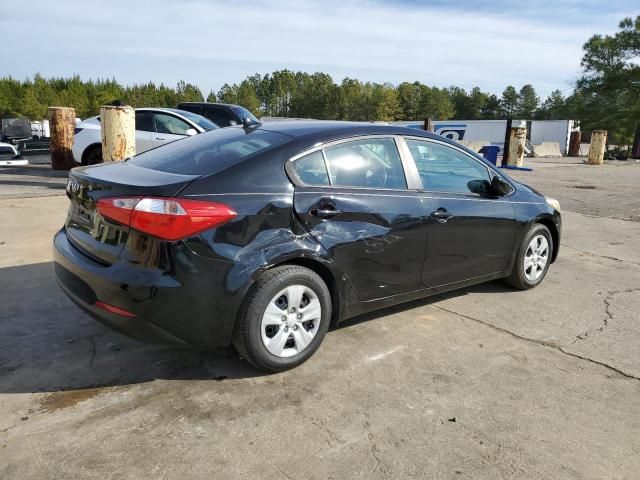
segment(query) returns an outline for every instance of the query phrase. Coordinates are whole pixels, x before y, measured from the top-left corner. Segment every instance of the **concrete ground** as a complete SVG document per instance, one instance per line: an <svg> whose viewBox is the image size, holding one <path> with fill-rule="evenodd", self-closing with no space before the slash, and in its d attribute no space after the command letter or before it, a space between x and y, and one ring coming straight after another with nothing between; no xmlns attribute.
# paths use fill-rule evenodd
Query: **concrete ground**
<svg viewBox="0 0 640 480"><path fill-rule="evenodd" d="M640 471L640 221L640 163L615 161L600 167L583 166L579 159L528 159L535 171L512 173L514 177L560 200L563 206L564 229L560 256L542 286L521 293L494 282L360 317L329 333L317 354L303 366L280 375L261 375L228 350L210 353L145 345L111 332L80 312L59 290L51 273L50 238L64 220L67 204L63 185L39 197L41 187L28 182L50 183L45 170L29 167L28 174L0 172L0 479L52 478L239 478L340 479L427 478L634 479ZM19 176L34 177L20 187Z"/></svg>

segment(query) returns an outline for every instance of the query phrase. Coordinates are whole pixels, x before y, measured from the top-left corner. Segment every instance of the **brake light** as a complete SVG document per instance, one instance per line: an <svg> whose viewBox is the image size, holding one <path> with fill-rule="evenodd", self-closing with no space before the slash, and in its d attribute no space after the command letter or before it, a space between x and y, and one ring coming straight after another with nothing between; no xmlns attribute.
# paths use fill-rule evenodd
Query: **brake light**
<svg viewBox="0 0 640 480"><path fill-rule="evenodd" d="M200 232L223 224L235 217L237 213L228 206L221 203L171 198L145 197L117 197L99 199L97 203L98 212L105 217L147 234L167 240L173 241L188 237Z"/></svg>
<svg viewBox="0 0 640 480"><path fill-rule="evenodd" d="M101 301L96 301L94 305L97 307L109 312L119 315L131 318L137 317L137 315L124 309L105 303Z"/></svg>

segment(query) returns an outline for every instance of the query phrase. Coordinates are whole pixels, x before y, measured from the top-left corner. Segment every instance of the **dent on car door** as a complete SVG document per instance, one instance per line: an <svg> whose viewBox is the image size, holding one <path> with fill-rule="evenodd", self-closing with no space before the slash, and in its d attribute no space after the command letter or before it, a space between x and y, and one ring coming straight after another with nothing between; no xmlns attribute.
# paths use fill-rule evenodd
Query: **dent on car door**
<svg viewBox="0 0 640 480"><path fill-rule="evenodd" d="M359 298L365 301L419 289L426 244L426 226L423 213L424 209L419 192L408 191L400 157L394 138L374 138L339 143L306 155L290 163L287 169L297 182L294 198L295 211L307 229L329 253L354 288Z"/></svg>
<svg viewBox="0 0 640 480"><path fill-rule="evenodd" d="M428 230L429 242L423 270L422 280L424 287L434 287L466 280L504 271L508 268L514 246L516 231L515 209L513 203L506 197L498 197L491 194L490 187L492 172L479 160L458 149L443 143L418 139L406 139L406 145L415 163L424 188L424 201L428 208Z"/></svg>

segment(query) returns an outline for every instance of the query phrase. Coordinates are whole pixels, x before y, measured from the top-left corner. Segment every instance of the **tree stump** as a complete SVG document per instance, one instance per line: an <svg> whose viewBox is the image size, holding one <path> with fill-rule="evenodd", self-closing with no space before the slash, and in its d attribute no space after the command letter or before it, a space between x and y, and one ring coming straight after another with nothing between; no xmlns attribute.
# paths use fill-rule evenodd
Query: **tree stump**
<svg viewBox="0 0 640 480"><path fill-rule="evenodd" d="M511 128L509 144L508 165L513 166L522 167L524 158L526 139L527 129L524 127L514 127Z"/></svg>
<svg viewBox="0 0 640 480"><path fill-rule="evenodd" d="M592 133L591 140L588 157L588 165L599 165L603 164L605 150L607 138L607 131L603 130L594 130Z"/></svg>
<svg viewBox="0 0 640 480"><path fill-rule="evenodd" d="M48 107L48 113L50 132L51 165L53 170L69 170L78 165L73 161L72 148L74 139L75 119L75 109L66 107Z"/></svg>
<svg viewBox="0 0 640 480"><path fill-rule="evenodd" d="M127 158L134 156L136 152L135 139L135 110L129 106L102 106L100 111L101 121L102 156L104 162L121 161Z"/></svg>
<svg viewBox="0 0 640 480"><path fill-rule="evenodd" d="M580 151L581 133L580 131L571 132L569 145L568 156L572 157L576 157L580 155Z"/></svg>

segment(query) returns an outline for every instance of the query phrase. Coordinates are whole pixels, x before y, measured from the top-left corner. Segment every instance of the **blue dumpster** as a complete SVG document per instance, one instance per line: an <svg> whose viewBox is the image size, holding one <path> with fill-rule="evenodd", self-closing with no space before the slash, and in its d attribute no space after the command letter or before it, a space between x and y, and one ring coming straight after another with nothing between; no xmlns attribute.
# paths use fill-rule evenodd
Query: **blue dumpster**
<svg viewBox="0 0 640 480"><path fill-rule="evenodd" d="M481 148L481 152L484 158L486 159L494 165L497 165L497 159L500 148L499 146L491 145L487 145Z"/></svg>

